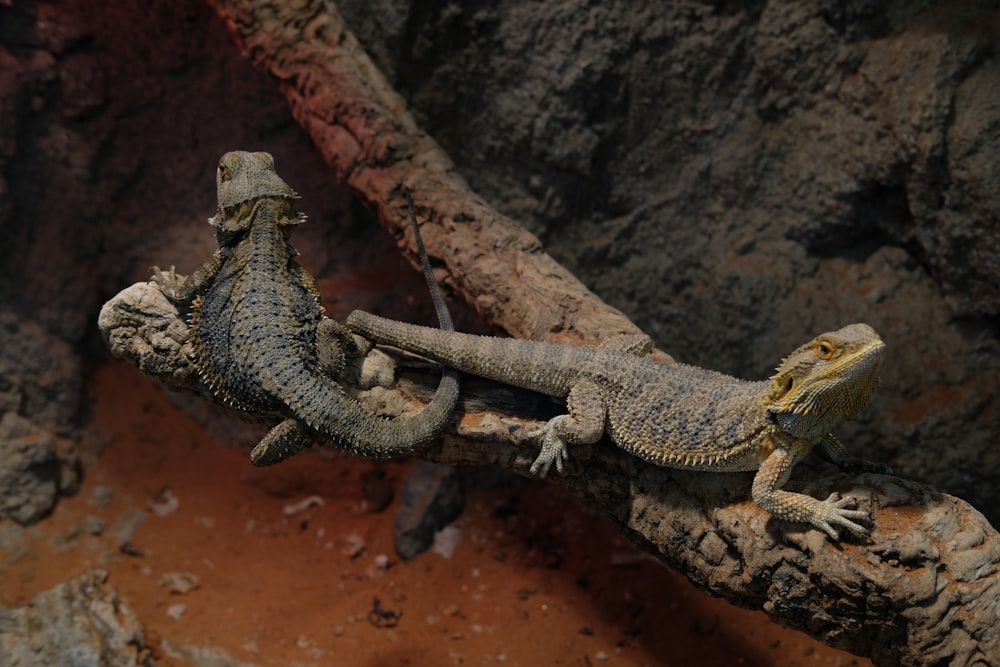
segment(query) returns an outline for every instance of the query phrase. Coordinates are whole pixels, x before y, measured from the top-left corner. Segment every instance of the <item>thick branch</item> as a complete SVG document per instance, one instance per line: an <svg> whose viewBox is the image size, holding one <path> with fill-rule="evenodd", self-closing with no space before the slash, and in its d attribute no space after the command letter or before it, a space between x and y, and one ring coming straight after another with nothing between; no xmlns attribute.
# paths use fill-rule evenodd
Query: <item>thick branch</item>
<svg viewBox="0 0 1000 667"><path fill-rule="evenodd" d="M687 575L697 586L743 607L764 609L775 621L804 631L833 646L871 657L879 665L987 665L1000 653L1000 536L977 511L963 501L920 484L882 475L846 476L822 464L797 466L791 487L824 498L832 489L855 496L872 513L876 527L869 540L847 539L835 545L818 531L776 522L749 499L750 475L685 472L648 465L605 441L594 446L574 448L567 473L548 480L564 485L606 512L636 544ZM113 353L176 389L208 394L191 368L185 323L156 287L142 282L126 289L105 305L98 323ZM530 422L495 411L466 412L440 442L417 454L426 460L449 463L494 464L525 475L537 451L523 439ZM377 387L361 395L373 407L408 405L409 401L397 391Z"/></svg>

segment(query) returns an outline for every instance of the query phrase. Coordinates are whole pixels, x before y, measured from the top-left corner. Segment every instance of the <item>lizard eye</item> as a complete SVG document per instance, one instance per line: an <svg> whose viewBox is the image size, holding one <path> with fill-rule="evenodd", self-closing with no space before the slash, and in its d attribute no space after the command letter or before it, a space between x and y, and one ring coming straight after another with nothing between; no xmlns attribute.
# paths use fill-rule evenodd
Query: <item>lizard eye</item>
<svg viewBox="0 0 1000 667"><path fill-rule="evenodd" d="M220 162L218 166L218 171L221 178L226 179L228 175L228 170L226 166L223 162Z"/></svg>
<svg viewBox="0 0 1000 667"><path fill-rule="evenodd" d="M816 354L819 359L825 361L830 359L833 357L836 350L835 346L831 343L827 341L820 341L816 347Z"/></svg>

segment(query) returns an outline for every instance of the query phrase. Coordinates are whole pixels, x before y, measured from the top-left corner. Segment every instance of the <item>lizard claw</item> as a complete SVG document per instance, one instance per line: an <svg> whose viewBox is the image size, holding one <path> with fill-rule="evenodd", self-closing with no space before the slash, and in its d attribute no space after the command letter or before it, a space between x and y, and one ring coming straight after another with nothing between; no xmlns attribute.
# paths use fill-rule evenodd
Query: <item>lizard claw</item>
<svg viewBox="0 0 1000 667"><path fill-rule="evenodd" d="M838 493L834 492L825 500L820 502L811 521L812 525L824 531L835 541L840 538L834 525L844 528L855 534L863 536L868 534L871 530L856 522L871 518L866 511L847 508L856 506L855 500L850 497L840 497Z"/></svg>
<svg viewBox="0 0 1000 667"><path fill-rule="evenodd" d="M174 297L179 283L174 266L171 267L168 273L156 266L150 268L151 273L149 281L155 284L161 291L166 296L171 299ZM165 273L169 274L166 276L162 275Z"/></svg>
<svg viewBox="0 0 1000 667"><path fill-rule="evenodd" d="M530 469L531 474L544 478L554 463L558 472L562 473L564 469L564 462L568 460L568 450L562 439L555 432L550 422L543 428L534 430L526 434L531 438L542 436L542 444L541 451L533 463Z"/></svg>

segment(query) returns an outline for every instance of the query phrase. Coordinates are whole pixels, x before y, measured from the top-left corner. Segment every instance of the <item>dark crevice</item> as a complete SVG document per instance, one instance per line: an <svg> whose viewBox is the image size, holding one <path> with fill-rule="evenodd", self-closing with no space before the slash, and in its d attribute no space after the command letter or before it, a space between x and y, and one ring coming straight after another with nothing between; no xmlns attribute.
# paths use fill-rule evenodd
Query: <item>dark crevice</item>
<svg viewBox="0 0 1000 667"><path fill-rule="evenodd" d="M819 223L793 231L789 236L807 247L812 255L820 257L841 257L854 262L863 262L883 246L896 246L901 248L925 270L931 272L930 258L924 247L918 242L915 229L915 223L908 201L908 194L904 186L893 183L867 183L840 200L841 211L835 222Z"/></svg>

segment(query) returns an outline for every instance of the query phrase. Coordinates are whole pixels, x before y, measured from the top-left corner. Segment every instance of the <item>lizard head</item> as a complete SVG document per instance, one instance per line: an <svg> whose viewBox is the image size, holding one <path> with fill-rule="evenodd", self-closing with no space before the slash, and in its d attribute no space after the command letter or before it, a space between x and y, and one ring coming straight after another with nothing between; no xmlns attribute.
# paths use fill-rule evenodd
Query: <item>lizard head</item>
<svg viewBox="0 0 1000 667"><path fill-rule="evenodd" d="M846 326L836 331L822 334L796 350L782 361L771 379L771 388L767 398L768 411L781 429L795 436L813 441L825 436L840 422L855 415L865 407L877 387L879 371L883 360L885 347L881 338L869 325L860 323Z"/></svg>
<svg viewBox="0 0 1000 667"><path fill-rule="evenodd" d="M276 174L273 157L265 152L232 151L223 155L218 164L217 183L218 213L208 221L218 229L219 234L230 236L246 230L253 219L252 210L262 200L277 202L282 209L276 212L284 225L298 224L303 218L292 213L292 202L300 196Z"/></svg>

